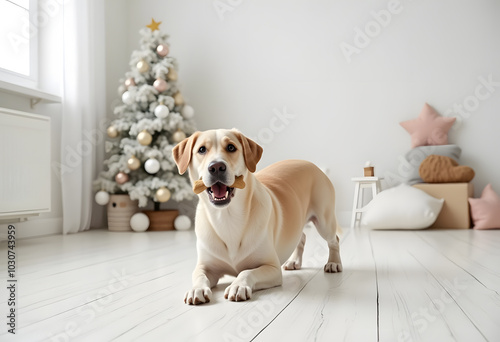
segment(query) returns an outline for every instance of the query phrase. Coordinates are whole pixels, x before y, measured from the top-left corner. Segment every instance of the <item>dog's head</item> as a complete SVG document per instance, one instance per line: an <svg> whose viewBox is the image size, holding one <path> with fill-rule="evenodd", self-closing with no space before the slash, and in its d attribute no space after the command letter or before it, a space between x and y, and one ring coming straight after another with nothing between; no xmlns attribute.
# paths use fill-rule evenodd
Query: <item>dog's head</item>
<svg viewBox="0 0 500 342"><path fill-rule="evenodd" d="M173 150L173 156L181 175L188 170L192 184L200 179L208 189L199 195L206 196L212 205L219 208L227 207L234 196L236 191L233 185L237 176L245 176L249 172L254 172L263 152L262 147L236 130L225 130L221 129L195 133L178 144Z"/></svg>

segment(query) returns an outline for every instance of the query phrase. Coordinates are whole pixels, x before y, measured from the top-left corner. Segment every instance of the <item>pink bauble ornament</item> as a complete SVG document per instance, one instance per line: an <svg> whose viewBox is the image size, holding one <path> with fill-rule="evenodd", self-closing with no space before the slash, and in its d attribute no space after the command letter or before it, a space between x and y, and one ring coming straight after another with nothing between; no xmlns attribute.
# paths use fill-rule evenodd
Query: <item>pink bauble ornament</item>
<svg viewBox="0 0 500 342"><path fill-rule="evenodd" d="M115 177L115 181L120 185L126 183L129 179L129 175L123 172L119 172Z"/></svg>
<svg viewBox="0 0 500 342"><path fill-rule="evenodd" d="M161 45L158 45L156 50L157 54L161 57L165 57L169 53L169 49L167 45L163 44L159 44Z"/></svg>
<svg viewBox="0 0 500 342"><path fill-rule="evenodd" d="M125 81L125 85L127 88L131 86L135 86L136 84L134 78L129 78Z"/></svg>
<svg viewBox="0 0 500 342"><path fill-rule="evenodd" d="M162 92L166 91L169 87L168 83L163 79L159 78L158 78L154 81L153 85L156 90L161 93Z"/></svg>

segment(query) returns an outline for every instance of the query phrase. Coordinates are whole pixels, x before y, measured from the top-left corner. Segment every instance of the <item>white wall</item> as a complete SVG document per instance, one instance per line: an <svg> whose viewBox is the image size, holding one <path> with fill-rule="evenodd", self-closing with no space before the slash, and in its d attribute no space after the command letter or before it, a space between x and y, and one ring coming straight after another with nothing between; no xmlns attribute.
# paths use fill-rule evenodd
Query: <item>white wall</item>
<svg viewBox="0 0 500 342"><path fill-rule="evenodd" d="M460 121L450 134L450 141L462 147L462 163L473 167L477 173L474 182L477 196L487 183L491 183L496 191L500 193L500 159L495 147L500 146L500 135L496 132L500 126L500 38L500 2L494 0L390 1L364 1L242 0L186 1L160 0L107 0L107 43L113 59L108 55L108 105L117 97L118 80L127 71L130 53L138 47L138 30L148 24L152 17L162 22L160 28L170 35L171 53L180 63L179 78L185 99L195 107L199 129L236 127L262 143L265 148L260 167L285 158L301 158L310 160L330 170L330 176L337 190L337 207L343 224L347 223L352 204L353 188L351 177L361 175L365 161L370 160L376 165L376 175L397 175L398 158L410 149L410 137L398 123L416 117L426 101L442 114L459 116ZM498 83L491 86L489 94L476 101L474 96L481 77ZM469 109L469 115L449 114L457 103ZM348 43L358 51L347 58L340 48ZM279 123L285 113L293 116ZM363 41L361 31L370 35Z"/></svg>

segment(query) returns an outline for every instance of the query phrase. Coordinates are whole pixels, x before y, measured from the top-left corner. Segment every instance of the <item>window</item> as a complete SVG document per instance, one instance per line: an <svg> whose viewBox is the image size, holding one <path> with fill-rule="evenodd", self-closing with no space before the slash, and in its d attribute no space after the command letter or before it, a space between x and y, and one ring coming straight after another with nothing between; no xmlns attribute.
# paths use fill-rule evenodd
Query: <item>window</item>
<svg viewBox="0 0 500 342"><path fill-rule="evenodd" d="M37 0L0 0L0 79L7 82L19 84L32 87L36 86L37 74L37 31L32 19L36 19L37 4Z"/></svg>

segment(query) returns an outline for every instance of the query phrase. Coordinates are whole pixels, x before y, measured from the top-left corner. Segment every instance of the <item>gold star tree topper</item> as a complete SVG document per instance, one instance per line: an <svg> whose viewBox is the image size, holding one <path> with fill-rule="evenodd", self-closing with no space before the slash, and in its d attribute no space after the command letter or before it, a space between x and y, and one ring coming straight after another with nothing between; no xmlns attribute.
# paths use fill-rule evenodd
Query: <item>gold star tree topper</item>
<svg viewBox="0 0 500 342"><path fill-rule="evenodd" d="M152 17L151 23L145 27L147 27L150 28L152 32L157 31L155 30L159 30L159 25L163 22L156 22Z"/></svg>

